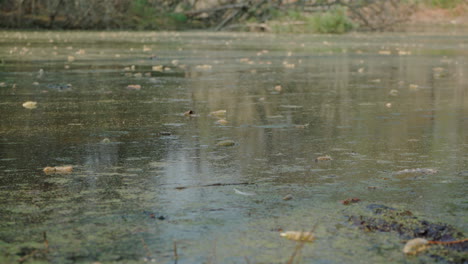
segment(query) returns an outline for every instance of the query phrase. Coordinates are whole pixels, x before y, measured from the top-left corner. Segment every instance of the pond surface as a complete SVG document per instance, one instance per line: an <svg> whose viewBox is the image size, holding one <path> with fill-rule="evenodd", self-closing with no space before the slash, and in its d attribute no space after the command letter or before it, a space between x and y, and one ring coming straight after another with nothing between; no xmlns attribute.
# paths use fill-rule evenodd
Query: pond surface
<svg viewBox="0 0 468 264"><path fill-rule="evenodd" d="M232 33L108 32L26 32L0 31L0 263L16 263L20 260L30 263L145 263L287 263L297 244L279 236L280 230L314 230L316 242L305 245L296 260L303 263L418 263L431 260L428 256L408 257L402 253L402 238L391 232L365 232L350 225L347 216L375 203L412 211L414 215L429 221L448 223L466 234L468 230L466 193L468 169L468 35L353 34L342 36L314 35L279 35ZM43 173L45 166L74 166L71 173ZM362 202L346 206L339 202L354 196ZM314 161L328 155L332 160ZM36 106L22 104L28 101L37 102ZM47 252L34 253L47 247ZM282 199L289 194L292 200ZM184 115L190 109L194 114Z"/></svg>

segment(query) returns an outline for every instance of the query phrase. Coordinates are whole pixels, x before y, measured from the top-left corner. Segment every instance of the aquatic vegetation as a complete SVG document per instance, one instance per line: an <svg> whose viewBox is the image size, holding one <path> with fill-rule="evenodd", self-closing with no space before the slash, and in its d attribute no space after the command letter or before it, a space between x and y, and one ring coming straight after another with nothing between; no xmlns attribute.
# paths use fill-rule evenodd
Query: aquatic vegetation
<svg viewBox="0 0 468 264"><path fill-rule="evenodd" d="M348 220L354 225L367 232L394 232L402 237L406 239L418 237L408 241L403 250L403 252L410 255L427 251L427 255L438 260L444 259L454 263L464 263L462 259L466 259L467 243L468 239L461 239L465 235L448 224L440 223L433 223L423 219L414 216L412 212L407 210L400 210L383 205L375 204L369 204L366 208L370 215L365 214L361 215L351 215ZM443 247L428 247L433 244L443 245Z"/></svg>
<svg viewBox="0 0 468 264"><path fill-rule="evenodd" d="M37 102L31 101L26 101L28 102L24 102L22 105L24 108L29 109L33 109L37 108Z"/></svg>
<svg viewBox="0 0 468 264"><path fill-rule="evenodd" d="M280 233L281 238L282 237L284 237L291 240L305 242L312 242L315 240L315 236L312 232L294 231L287 231Z"/></svg>

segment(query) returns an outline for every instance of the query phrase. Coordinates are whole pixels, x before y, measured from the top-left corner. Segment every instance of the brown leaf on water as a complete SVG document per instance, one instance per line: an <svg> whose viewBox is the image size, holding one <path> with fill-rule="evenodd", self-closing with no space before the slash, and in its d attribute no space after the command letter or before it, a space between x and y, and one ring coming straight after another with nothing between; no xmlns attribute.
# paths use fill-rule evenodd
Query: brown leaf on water
<svg viewBox="0 0 468 264"><path fill-rule="evenodd" d="M357 203L361 201L359 198L350 198L340 201L343 205L349 205L355 203Z"/></svg>
<svg viewBox="0 0 468 264"><path fill-rule="evenodd" d="M185 112L184 111L184 116L190 116L194 115L194 111L193 110L189 110Z"/></svg>
<svg viewBox="0 0 468 264"><path fill-rule="evenodd" d="M329 161L334 160L330 157L332 156L326 155L324 156L320 156L315 159L316 162L323 161Z"/></svg>
<svg viewBox="0 0 468 264"><path fill-rule="evenodd" d="M126 88L130 90L139 90L141 89L141 85L135 84L131 84L133 85L128 85Z"/></svg>
<svg viewBox="0 0 468 264"><path fill-rule="evenodd" d="M42 170L47 174L67 174L72 172L73 171L73 167L71 166L57 166L55 167L46 167Z"/></svg>

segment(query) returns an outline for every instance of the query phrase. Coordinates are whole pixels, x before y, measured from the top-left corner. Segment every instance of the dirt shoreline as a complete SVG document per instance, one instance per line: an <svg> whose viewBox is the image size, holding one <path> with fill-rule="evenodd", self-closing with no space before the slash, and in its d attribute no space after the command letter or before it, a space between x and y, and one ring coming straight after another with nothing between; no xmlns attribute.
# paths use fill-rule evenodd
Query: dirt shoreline
<svg viewBox="0 0 468 264"><path fill-rule="evenodd" d="M421 7L417 7L417 10L409 17L409 21L404 24L415 25L436 25L440 26L447 25L461 25L468 26L468 8L468 4L462 3L455 7L450 9L439 8Z"/></svg>

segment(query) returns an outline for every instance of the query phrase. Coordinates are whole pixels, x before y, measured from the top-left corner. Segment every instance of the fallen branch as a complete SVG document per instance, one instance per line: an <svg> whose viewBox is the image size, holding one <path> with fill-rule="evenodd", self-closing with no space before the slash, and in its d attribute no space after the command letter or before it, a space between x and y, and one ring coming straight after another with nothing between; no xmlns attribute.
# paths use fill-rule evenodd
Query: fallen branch
<svg viewBox="0 0 468 264"><path fill-rule="evenodd" d="M189 188L195 188L206 187L223 186L241 185L250 185L255 183L247 182L240 182L238 183L217 183L202 185L186 186L174 187L176 188L174 189L181 190Z"/></svg>
<svg viewBox="0 0 468 264"><path fill-rule="evenodd" d="M183 13L187 16L195 16L199 14L215 12L227 9L239 8L239 9L243 8L248 7L247 5L243 3L238 3L240 4L233 4L220 6L212 8L203 9L199 10L190 11Z"/></svg>

